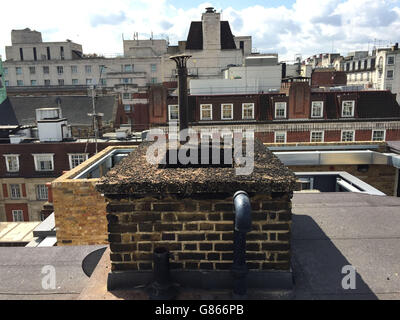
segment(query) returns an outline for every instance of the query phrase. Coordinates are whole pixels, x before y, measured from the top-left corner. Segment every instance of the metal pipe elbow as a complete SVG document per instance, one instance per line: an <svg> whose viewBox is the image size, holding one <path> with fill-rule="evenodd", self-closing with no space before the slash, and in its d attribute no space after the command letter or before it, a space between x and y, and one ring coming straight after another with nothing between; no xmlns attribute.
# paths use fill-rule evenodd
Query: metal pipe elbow
<svg viewBox="0 0 400 320"><path fill-rule="evenodd" d="M233 198L235 213L235 230L242 233L246 233L252 231L251 205L250 200L248 194L244 191L239 191L234 194Z"/></svg>

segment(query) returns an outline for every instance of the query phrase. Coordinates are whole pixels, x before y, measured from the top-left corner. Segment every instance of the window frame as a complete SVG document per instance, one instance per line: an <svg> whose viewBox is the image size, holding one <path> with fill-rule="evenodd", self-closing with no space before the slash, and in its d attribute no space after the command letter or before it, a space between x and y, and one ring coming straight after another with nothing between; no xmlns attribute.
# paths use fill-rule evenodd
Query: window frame
<svg viewBox="0 0 400 320"><path fill-rule="evenodd" d="M179 122L179 105L177 104L171 104L173 105L168 105L168 121L173 122ZM171 109L172 107L176 107L177 109L177 119L171 119Z"/></svg>
<svg viewBox="0 0 400 320"><path fill-rule="evenodd" d="M392 69L388 70L386 70L386 79L388 79L393 80L394 78L394 70ZM388 74L390 72L392 73L390 77Z"/></svg>
<svg viewBox="0 0 400 320"><path fill-rule="evenodd" d="M279 101L274 103L274 119L286 119L287 117L287 102L283 101ZM278 104L284 105L284 116L279 116L277 115L278 107L277 109Z"/></svg>
<svg viewBox="0 0 400 320"><path fill-rule="evenodd" d="M343 100L342 103L342 108L341 117L344 118L352 118L354 117L355 109L355 100ZM350 102L352 103L352 107L351 111L352 109L351 115L344 115L344 111L345 105L346 102Z"/></svg>
<svg viewBox="0 0 400 320"><path fill-rule="evenodd" d="M7 172L13 173L14 172L18 172L20 171L19 154L5 154L3 155L5 159ZM7 157L8 158L10 157L16 157L17 169L18 170L10 170L10 169Z"/></svg>
<svg viewBox="0 0 400 320"><path fill-rule="evenodd" d="M395 65L395 55L388 55L387 58L387 65ZM389 59L392 58L393 60L393 62L391 63L389 63Z"/></svg>
<svg viewBox="0 0 400 320"><path fill-rule="evenodd" d="M324 130L312 130L314 131L310 131L310 143L315 143L324 142ZM313 139L312 140L313 136L312 138L313 133L321 133L321 141L312 141Z"/></svg>
<svg viewBox="0 0 400 320"><path fill-rule="evenodd" d="M255 118L255 104L253 103L242 103L242 120L254 120ZM249 107L250 105L251 109L252 117L245 117L244 115L245 111L245 107Z"/></svg>
<svg viewBox="0 0 400 320"><path fill-rule="evenodd" d="M46 185L44 184L37 184L39 185L35 185L36 196L36 200L41 201L47 201L48 199L48 189ZM45 192L46 197L42 197Z"/></svg>
<svg viewBox="0 0 400 320"><path fill-rule="evenodd" d="M324 101L312 101L311 106L311 118L323 118L324 112ZM317 116L313 115L314 108L314 104L316 104L317 103L321 103L321 111L319 116Z"/></svg>
<svg viewBox="0 0 400 320"><path fill-rule="evenodd" d="M213 105L211 104L201 104L200 107L200 120L205 121L211 121L213 118ZM209 118L205 118L203 115L203 111L208 111L210 112L210 116ZM205 110L205 108L209 108L209 110Z"/></svg>
<svg viewBox="0 0 400 320"><path fill-rule="evenodd" d="M287 131L275 131L274 134L274 143L287 143ZM277 142L277 140L276 139L278 134L281 134L284 133L284 142Z"/></svg>
<svg viewBox="0 0 400 320"><path fill-rule="evenodd" d="M233 120L233 104L231 103L225 103L221 104L221 120ZM229 118L225 118L224 115L224 106L230 106L231 117Z"/></svg>
<svg viewBox="0 0 400 320"><path fill-rule="evenodd" d="M386 130L384 129L374 129L376 130L372 130L371 141L384 141L382 142L386 141ZM374 133L377 132L383 132L383 140L374 140Z"/></svg>
<svg viewBox="0 0 400 320"><path fill-rule="evenodd" d="M90 74L92 73L92 65L85 65L85 73Z"/></svg>
<svg viewBox="0 0 400 320"><path fill-rule="evenodd" d="M345 129L341 130L341 142L355 142L355 130L352 130ZM352 132L352 140L343 140L343 134L346 132Z"/></svg>
<svg viewBox="0 0 400 320"><path fill-rule="evenodd" d="M20 184L14 183L13 184L9 184L9 191L10 199L14 199L17 200L22 199L22 192ZM16 187L18 188L15 188Z"/></svg>
<svg viewBox="0 0 400 320"><path fill-rule="evenodd" d="M24 214L23 210L17 209L11 211L13 219L13 222L22 222L26 221L24 219ZM16 214L18 214L18 218L16 219L15 213Z"/></svg>
<svg viewBox="0 0 400 320"><path fill-rule="evenodd" d="M50 172L54 171L54 153L42 153L40 154L32 154L32 155L34 158L35 171L40 172ZM39 157L51 157L51 169L44 169L46 170L39 169L38 162Z"/></svg>
<svg viewBox="0 0 400 320"><path fill-rule="evenodd" d="M63 66L56 66L57 70L57 74L59 75L64 74L64 70Z"/></svg>
<svg viewBox="0 0 400 320"><path fill-rule="evenodd" d="M88 160L88 153L70 153L68 154L69 164L70 170L71 170L78 166L82 163ZM73 160L74 161L76 161L72 158L75 156L83 156L84 158L84 160L78 164L74 166Z"/></svg>

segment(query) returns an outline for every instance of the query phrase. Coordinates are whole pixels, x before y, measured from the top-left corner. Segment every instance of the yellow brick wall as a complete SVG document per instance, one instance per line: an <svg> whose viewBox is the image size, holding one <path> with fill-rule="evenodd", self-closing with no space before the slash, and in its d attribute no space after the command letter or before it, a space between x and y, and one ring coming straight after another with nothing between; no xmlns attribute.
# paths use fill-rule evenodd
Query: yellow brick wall
<svg viewBox="0 0 400 320"><path fill-rule="evenodd" d="M61 183L57 182L53 184L53 192L56 228L57 228L57 242L59 246L70 245L82 245L107 244L107 231L106 204L104 199L95 189L95 180L87 180L85 181L70 181Z"/></svg>

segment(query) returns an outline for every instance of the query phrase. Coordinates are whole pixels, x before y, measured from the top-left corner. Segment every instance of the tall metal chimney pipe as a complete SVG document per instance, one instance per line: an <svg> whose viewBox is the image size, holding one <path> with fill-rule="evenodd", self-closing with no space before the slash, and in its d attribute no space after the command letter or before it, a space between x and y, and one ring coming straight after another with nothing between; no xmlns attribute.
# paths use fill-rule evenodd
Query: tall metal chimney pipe
<svg viewBox="0 0 400 320"><path fill-rule="evenodd" d="M178 78L179 96L178 100L179 108L179 127L180 131L188 128L188 104L187 81L187 60L192 57L189 55L182 54L180 55L171 56L170 59L175 61L177 66L178 74Z"/></svg>

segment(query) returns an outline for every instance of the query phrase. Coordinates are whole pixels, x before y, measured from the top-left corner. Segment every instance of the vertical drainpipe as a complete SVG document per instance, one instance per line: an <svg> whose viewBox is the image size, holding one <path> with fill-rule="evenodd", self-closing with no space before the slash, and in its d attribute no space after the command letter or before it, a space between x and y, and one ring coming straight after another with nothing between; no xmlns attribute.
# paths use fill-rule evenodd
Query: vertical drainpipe
<svg viewBox="0 0 400 320"><path fill-rule="evenodd" d="M234 279L233 288L233 299L242 299L246 298L247 292L247 279L248 269L246 263L246 234L251 231L252 227L251 210L251 206L249 197L247 193L243 191L237 191L233 198L235 214L234 240L233 265L231 270Z"/></svg>

